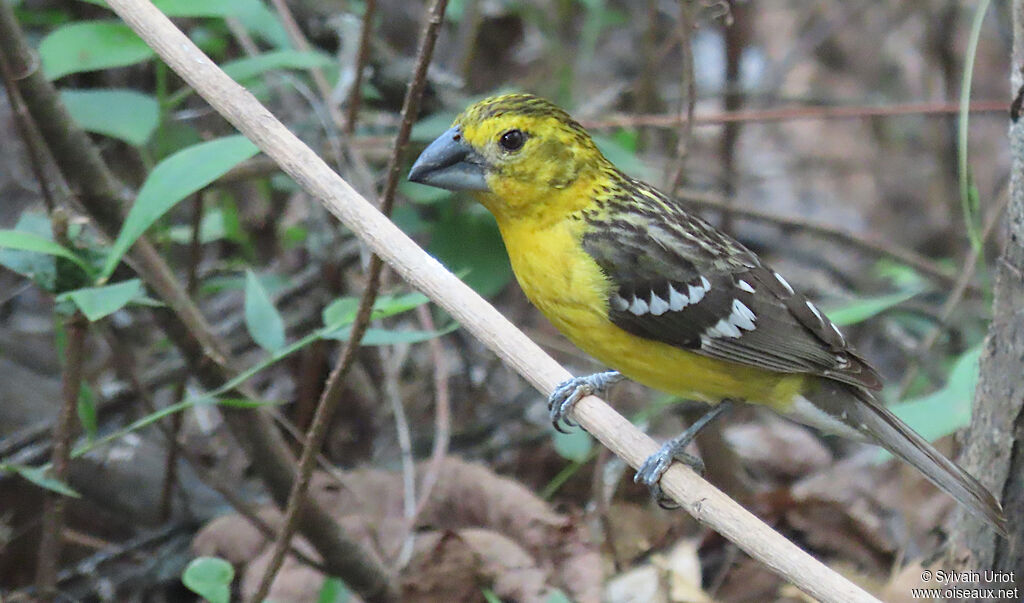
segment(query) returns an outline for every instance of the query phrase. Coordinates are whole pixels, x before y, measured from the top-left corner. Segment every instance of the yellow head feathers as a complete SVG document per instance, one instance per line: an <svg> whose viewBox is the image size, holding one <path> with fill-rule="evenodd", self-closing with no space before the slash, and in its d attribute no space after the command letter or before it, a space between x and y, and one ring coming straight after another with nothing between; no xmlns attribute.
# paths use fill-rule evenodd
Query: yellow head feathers
<svg viewBox="0 0 1024 603"><path fill-rule="evenodd" d="M535 210L538 204L557 205L557 193L566 189L589 186L598 175L614 168L599 151L586 131L563 110L546 100L527 94L512 94L485 99L467 108L455 121L453 126L424 151L410 173L410 180L453 190L475 191L479 200L501 219L501 214Z"/></svg>

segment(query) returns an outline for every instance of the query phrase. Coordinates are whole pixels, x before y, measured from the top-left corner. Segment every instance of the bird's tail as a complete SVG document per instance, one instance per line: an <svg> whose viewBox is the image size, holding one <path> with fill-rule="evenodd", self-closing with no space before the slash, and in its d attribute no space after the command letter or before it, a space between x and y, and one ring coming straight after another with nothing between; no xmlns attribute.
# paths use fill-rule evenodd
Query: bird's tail
<svg viewBox="0 0 1024 603"><path fill-rule="evenodd" d="M836 416L842 416L843 422L859 431L872 441L913 466L938 487L943 490L971 512L991 525L1001 536L1008 537L1007 522L999 503L986 487L938 451L928 442L882 405L871 393L856 387L836 383L837 387L850 391L860 403L851 403L849 399L825 386L819 394L829 394L829 401L818 398L815 402L821 401L821 408ZM841 404L841 413L834 412Z"/></svg>

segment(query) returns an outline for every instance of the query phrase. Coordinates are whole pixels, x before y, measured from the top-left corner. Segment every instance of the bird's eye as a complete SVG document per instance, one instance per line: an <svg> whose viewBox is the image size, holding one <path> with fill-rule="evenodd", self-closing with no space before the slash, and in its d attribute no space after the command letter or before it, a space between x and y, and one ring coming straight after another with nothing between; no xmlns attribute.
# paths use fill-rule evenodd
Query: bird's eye
<svg viewBox="0 0 1024 603"><path fill-rule="evenodd" d="M520 130L516 129L512 129L502 134L499 140L499 144L504 151L513 152L519 150L524 145L527 138L526 134Z"/></svg>

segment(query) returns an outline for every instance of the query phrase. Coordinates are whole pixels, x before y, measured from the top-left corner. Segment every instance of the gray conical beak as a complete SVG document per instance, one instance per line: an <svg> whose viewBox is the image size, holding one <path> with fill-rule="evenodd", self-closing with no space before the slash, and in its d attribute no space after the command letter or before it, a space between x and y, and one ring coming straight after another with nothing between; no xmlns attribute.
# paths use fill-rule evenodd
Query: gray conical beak
<svg viewBox="0 0 1024 603"><path fill-rule="evenodd" d="M485 176L486 163L482 156L466 143L457 127L453 127L445 132L428 146L419 156L408 174L408 180L419 183L453 191L489 191Z"/></svg>

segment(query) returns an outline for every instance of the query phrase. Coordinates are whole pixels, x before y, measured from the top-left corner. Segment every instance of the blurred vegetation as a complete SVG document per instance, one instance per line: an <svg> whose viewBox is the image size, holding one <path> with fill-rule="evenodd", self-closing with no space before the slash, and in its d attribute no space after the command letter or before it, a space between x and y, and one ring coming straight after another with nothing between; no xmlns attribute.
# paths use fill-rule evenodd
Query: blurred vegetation
<svg viewBox="0 0 1024 603"><path fill-rule="evenodd" d="M452 0L412 139L420 147L447 128L461 107L493 93L524 89L554 99L590 127L601 149L625 172L667 187L677 166L684 166L681 191L733 191L736 204L809 219L923 255L950 276L943 281L798 228L708 214L815 296L893 384L886 392L902 417L928 438L941 438L966 424L989 310L988 266L1001 235L983 226L1004 195L1009 164L1002 119L966 111L972 101L1005 98L1009 35L1005 7L948 2L827 4L582 0ZM74 454L78 458L130 433L160 441L152 423L186 412L185 439L201 441L244 482L208 404L272 406L304 430L339 342L347 341L363 279L364 252L349 233L198 99L102 1L21 0L15 12L38 50L41 67L78 125L90 133L114 171L137 192L117 240L105 241L83 217L51 168L45 174L72 215L63 231L44 207L21 154L0 155L0 197L0 358L37 370L41 382L59 380L60 364L35 365L35 357L61 358L62 321L79 311L91 324L90 359L78 406L83 437ZM350 101L364 2L295 1L291 9L315 49L297 50L280 13L262 0L161 0L156 2L206 53L317 149L366 197L376 199L411 68L422 5L394 0L378 2L355 133L346 136L332 111ZM390 279L377 305L350 396L355 400L337 421L326 455L339 466L392 465L398 456L382 381L394 378L412 419L417 454L429 443L431 357L419 343L445 335L454 418L453 451L514 474L539 492L584 507L593 495L582 472L598 455L585 435L552 436L543 417L541 397L510 376L425 297ZM393 220L430 252L581 373L592 367L530 310L517 290L493 219L466 198L403 182ZM200 391L144 309L162 305L122 261L143 233L151 238L237 357L245 361L240 380L256 384L262 400L223 399L221 391ZM720 116L726 95L739 94L743 111L799 106L811 117L788 121L749 119L726 144L723 119L687 128L645 126L631 115L683 116L691 99L698 115ZM82 488L47 477L40 451L25 456L11 444L0 458L0 469L51 490L77 496ZM915 102L952 103L950 112L833 120L813 117L820 107L875 107ZM183 574L186 587L212 601L227 599L234 570L225 563L194 561ZM111 403L133 387L114 367L127 353L161 408ZM51 416L5 417L0 445ZM0 593L31 582L23 568L0 562ZM688 99L684 48L693 51L696 98ZM655 422L668 411L625 401L625 408ZM327 580L320 600L344 600L337 580ZM420 306L431 307L432 327L415 316ZM966 269L975 272L958 292L952 284ZM15 536L6 553L32 550ZM19 531L26 510L8 509ZM14 123L8 98L1 123ZM319 88L312 71L322 72L328 89ZM401 370L384 370L389 357ZM688 30L684 10L697 25Z"/></svg>

